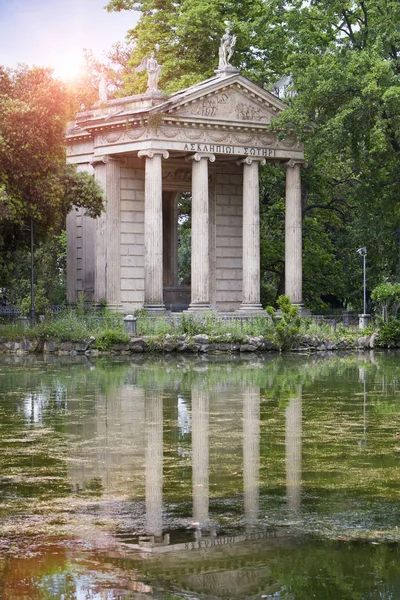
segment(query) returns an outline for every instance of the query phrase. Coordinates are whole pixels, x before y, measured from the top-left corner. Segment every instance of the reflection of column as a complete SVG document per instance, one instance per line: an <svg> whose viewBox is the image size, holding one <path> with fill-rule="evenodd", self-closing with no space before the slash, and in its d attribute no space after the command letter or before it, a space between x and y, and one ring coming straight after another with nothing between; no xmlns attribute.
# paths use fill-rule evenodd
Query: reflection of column
<svg viewBox="0 0 400 600"><path fill-rule="evenodd" d="M261 311L262 307L260 303L260 226L259 203L259 164L265 164L265 159L261 158L246 157L243 161L243 261L243 290L242 303L239 309L248 312Z"/></svg>
<svg viewBox="0 0 400 600"><path fill-rule="evenodd" d="M249 523L257 519L259 508L259 477L260 455L260 390L252 387L245 389L244 393L243 416L243 456L244 478L244 510L246 522Z"/></svg>
<svg viewBox="0 0 400 600"><path fill-rule="evenodd" d="M145 220L144 227L145 249L145 300L144 304L147 309L159 312L165 309L163 302L163 234L162 211L162 158L167 159L169 155L168 151L157 150L139 151L138 156L146 158L145 169Z"/></svg>
<svg viewBox="0 0 400 600"><path fill-rule="evenodd" d="M293 304L302 304L302 215L301 192L301 163L296 161L290 160L286 165L286 197L285 220L285 294L290 297Z"/></svg>
<svg viewBox="0 0 400 600"><path fill-rule="evenodd" d="M163 403L162 394L153 394L146 395L146 402L145 409L147 433L146 464L146 526L148 534L158 537L162 536L162 500L163 478Z"/></svg>
<svg viewBox="0 0 400 600"><path fill-rule="evenodd" d="M192 456L193 516L194 520L198 522L200 527L204 527L208 524L209 514L209 394L206 390L192 389Z"/></svg>
<svg viewBox="0 0 400 600"><path fill-rule="evenodd" d="M214 162L216 156L212 154L196 153L191 157L192 163L192 244L191 267L191 302L189 310L196 311L210 308L210 255L209 232L209 193L208 170L208 161Z"/></svg>
<svg viewBox="0 0 400 600"><path fill-rule="evenodd" d="M297 398L292 398L286 410L286 428L285 437L286 459L286 492L288 509L299 510L301 503L301 487L302 465L302 398L301 387L299 387Z"/></svg>

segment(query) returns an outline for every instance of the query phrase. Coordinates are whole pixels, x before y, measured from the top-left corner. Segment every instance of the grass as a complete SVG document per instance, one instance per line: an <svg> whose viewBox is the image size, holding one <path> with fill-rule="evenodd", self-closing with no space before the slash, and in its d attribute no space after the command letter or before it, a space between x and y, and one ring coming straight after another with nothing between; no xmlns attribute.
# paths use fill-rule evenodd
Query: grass
<svg viewBox="0 0 400 600"><path fill-rule="evenodd" d="M345 339L350 342L354 341L361 335L357 328L346 328L341 325L333 326L327 323L317 323L310 318L302 318L292 310L296 307L287 306L279 315L269 309L269 314L254 316L248 319L240 318L226 319L212 311L201 314L182 314L177 317L164 316L154 317L142 310L137 315L136 336L149 336L153 342L153 347L162 349L165 340L176 340L180 337L192 338L196 335L207 335L209 343L222 342L247 343L249 336L262 336L276 345L279 349L287 350L300 345L305 336L314 338L318 343L328 339L334 344ZM86 309L79 304L76 309L69 308L59 314L31 327L23 327L16 325L0 325L0 341L19 341L23 339L39 339L46 340L55 339L61 342L82 342L93 336L95 340L92 347L107 351L117 344L128 344L130 339L124 328L122 315L105 309L99 311L92 308ZM371 333L372 329L364 333Z"/></svg>

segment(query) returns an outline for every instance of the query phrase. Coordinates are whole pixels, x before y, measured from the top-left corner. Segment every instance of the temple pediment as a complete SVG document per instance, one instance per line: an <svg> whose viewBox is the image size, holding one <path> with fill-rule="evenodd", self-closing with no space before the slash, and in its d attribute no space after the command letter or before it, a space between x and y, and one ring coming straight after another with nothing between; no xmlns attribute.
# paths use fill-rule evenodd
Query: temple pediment
<svg viewBox="0 0 400 600"><path fill-rule="evenodd" d="M285 107L280 100L259 86L238 74L236 74L228 78L215 78L174 95L165 103L154 109L154 112L162 111L179 119L192 118L196 120L229 121L230 123L268 125Z"/></svg>

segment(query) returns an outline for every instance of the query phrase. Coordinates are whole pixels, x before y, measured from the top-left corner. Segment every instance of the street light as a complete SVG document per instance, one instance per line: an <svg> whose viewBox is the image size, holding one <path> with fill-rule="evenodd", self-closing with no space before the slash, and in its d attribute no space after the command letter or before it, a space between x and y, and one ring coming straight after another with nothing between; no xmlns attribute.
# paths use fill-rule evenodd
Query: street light
<svg viewBox="0 0 400 600"><path fill-rule="evenodd" d="M368 317L366 313L366 261L367 251L366 247L362 247L357 250L357 252L363 259L363 315L360 315L359 328L362 329L368 324Z"/></svg>
<svg viewBox="0 0 400 600"><path fill-rule="evenodd" d="M34 226L33 219L31 216L30 223L30 229L31 259L31 307L30 311L31 321L31 325L34 325L35 321L35 317L34 294Z"/></svg>
<svg viewBox="0 0 400 600"><path fill-rule="evenodd" d="M398 239L399 249L399 255L398 272L398 280L400 283L400 229L397 229L390 234L392 235L396 235L397 239Z"/></svg>

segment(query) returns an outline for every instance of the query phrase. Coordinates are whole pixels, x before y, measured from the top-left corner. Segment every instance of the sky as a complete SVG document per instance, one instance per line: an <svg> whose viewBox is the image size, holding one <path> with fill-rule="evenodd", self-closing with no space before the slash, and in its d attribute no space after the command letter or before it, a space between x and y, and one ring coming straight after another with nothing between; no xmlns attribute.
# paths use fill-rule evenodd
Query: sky
<svg viewBox="0 0 400 600"><path fill-rule="evenodd" d="M50 67L54 69L55 75L65 80L72 79L84 64L83 53L84 48L92 50L97 59L104 60L113 43L124 40L127 30L134 26L138 15L131 11L123 11L119 13L108 13L104 8L108 0L0 0L0 65L8 67L16 67L18 63Z"/></svg>

